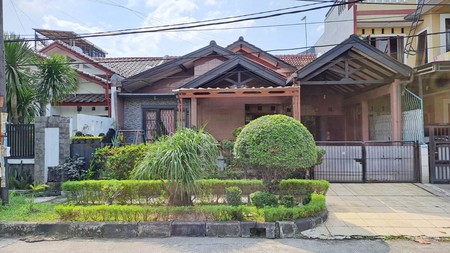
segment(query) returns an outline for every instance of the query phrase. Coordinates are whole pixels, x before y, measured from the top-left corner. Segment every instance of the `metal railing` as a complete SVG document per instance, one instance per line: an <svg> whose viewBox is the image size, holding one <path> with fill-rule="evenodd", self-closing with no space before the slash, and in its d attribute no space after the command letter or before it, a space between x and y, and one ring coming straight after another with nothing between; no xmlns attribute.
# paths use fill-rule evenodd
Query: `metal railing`
<svg viewBox="0 0 450 253"><path fill-rule="evenodd" d="M6 126L8 146L10 147L10 154L9 158L34 158L35 152L35 128L34 124L7 124Z"/></svg>

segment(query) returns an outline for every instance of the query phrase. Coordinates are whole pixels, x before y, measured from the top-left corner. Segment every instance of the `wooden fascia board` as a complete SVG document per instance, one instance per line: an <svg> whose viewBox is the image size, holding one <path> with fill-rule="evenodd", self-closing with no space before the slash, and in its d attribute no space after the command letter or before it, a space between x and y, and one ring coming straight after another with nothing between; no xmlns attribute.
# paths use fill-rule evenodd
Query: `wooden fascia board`
<svg viewBox="0 0 450 253"><path fill-rule="evenodd" d="M99 85L106 90L109 90L109 85L106 84L108 83L105 83L95 78L85 74L81 72L76 71L77 75L81 78L88 81Z"/></svg>
<svg viewBox="0 0 450 253"><path fill-rule="evenodd" d="M191 89L185 90L183 89L178 91L178 98L225 98L248 97L288 97L299 96L300 92L300 87L291 87L287 88L278 88L248 89Z"/></svg>
<svg viewBox="0 0 450 253"><path fill-rule="evenodd" d="M383 80L355 80L353 81L308 81L300 82L300 85L315 85L313 86L320 85L347 85L366 84L384 84L387 82Z"/></svg>

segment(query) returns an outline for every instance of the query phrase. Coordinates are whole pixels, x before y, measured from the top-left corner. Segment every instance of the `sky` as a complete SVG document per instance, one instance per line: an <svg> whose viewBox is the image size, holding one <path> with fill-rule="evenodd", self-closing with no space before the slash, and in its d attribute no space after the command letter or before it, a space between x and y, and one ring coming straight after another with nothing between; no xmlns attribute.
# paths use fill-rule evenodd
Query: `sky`
<svg viewBox="0 0 450 253"><path fill-rule="evenodd" d="M3 0L4 26L5 33L13 33L29 38L34 36L33 28L73 31L79 34L125 29L157 26L171 24L191 22L241 15L309 4L301 9L322 6L330 3L317 3L313 1L279 0ZM250 20L242 22L217 26L203 27L203 31L186 31L133 34L109 37L88 38L88 40L108 52L107 57L144 57L169 55L174 56L180 56L186 54L209 44L211 40L215 40L217 44L224 47L234 42L241 36L247 41L264 50L270 50L296 48L302 48L306 46L306 36L308 46L313 45L320 37L323 32L324 27L322 23L329 8L325 8L317 10L258 20ZM274 51L273 54L297 54L303 49ZM254 28L257 26L268 26L263 28Z"/></svg>

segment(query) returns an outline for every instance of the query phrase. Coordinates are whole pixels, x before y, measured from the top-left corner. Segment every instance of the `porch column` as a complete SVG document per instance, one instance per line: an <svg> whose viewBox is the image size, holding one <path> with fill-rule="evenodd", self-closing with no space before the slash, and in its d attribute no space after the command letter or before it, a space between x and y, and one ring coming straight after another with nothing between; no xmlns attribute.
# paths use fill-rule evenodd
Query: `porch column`
<svg viewBox="0 0 450 253"><path fill-rule="evenodd" d="M369 139L369 116L368 101L366 100L362 100L361 103L361 135L362 141L368 141Z"/></svg>
<svg viewBox="0 0 450 253"><path fill-rule="evenodd" d="M191 103L190 118L190 122L191 126L197 126L198 122L197 121L197 98L191 98Z"/></svg>
<svg viewBox="0 0 450 253"><path fill-rule="evenodd" d="M401 134L402 127L401 102L401 98L399 80L397 79L391 84L390 88L391 120L392 124L391 133L392 141L398 141L402 140L402 132Z"/></svg>
<svg viewBox="0 0 450 253"><path fill-rule="evenodd" d="M292 98L292 108L293 118L300 121L301 119L301 111L300 94L300 89L299 87L299 92L293 95Z"/></svg>

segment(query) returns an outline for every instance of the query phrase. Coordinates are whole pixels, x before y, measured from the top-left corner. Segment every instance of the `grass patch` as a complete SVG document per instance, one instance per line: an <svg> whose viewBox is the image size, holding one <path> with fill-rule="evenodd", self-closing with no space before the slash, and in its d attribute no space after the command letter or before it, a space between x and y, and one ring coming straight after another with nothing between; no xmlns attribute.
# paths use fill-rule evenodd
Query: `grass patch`
<svg viewBox="0 0 450 253"><path fill-rule="evenodd" d="M55 210L56 203L32 203L30 198L28 198L24 195L10 194L9 205L4 206L0 206L0 221L58 221L59 217Z"/></svg>

